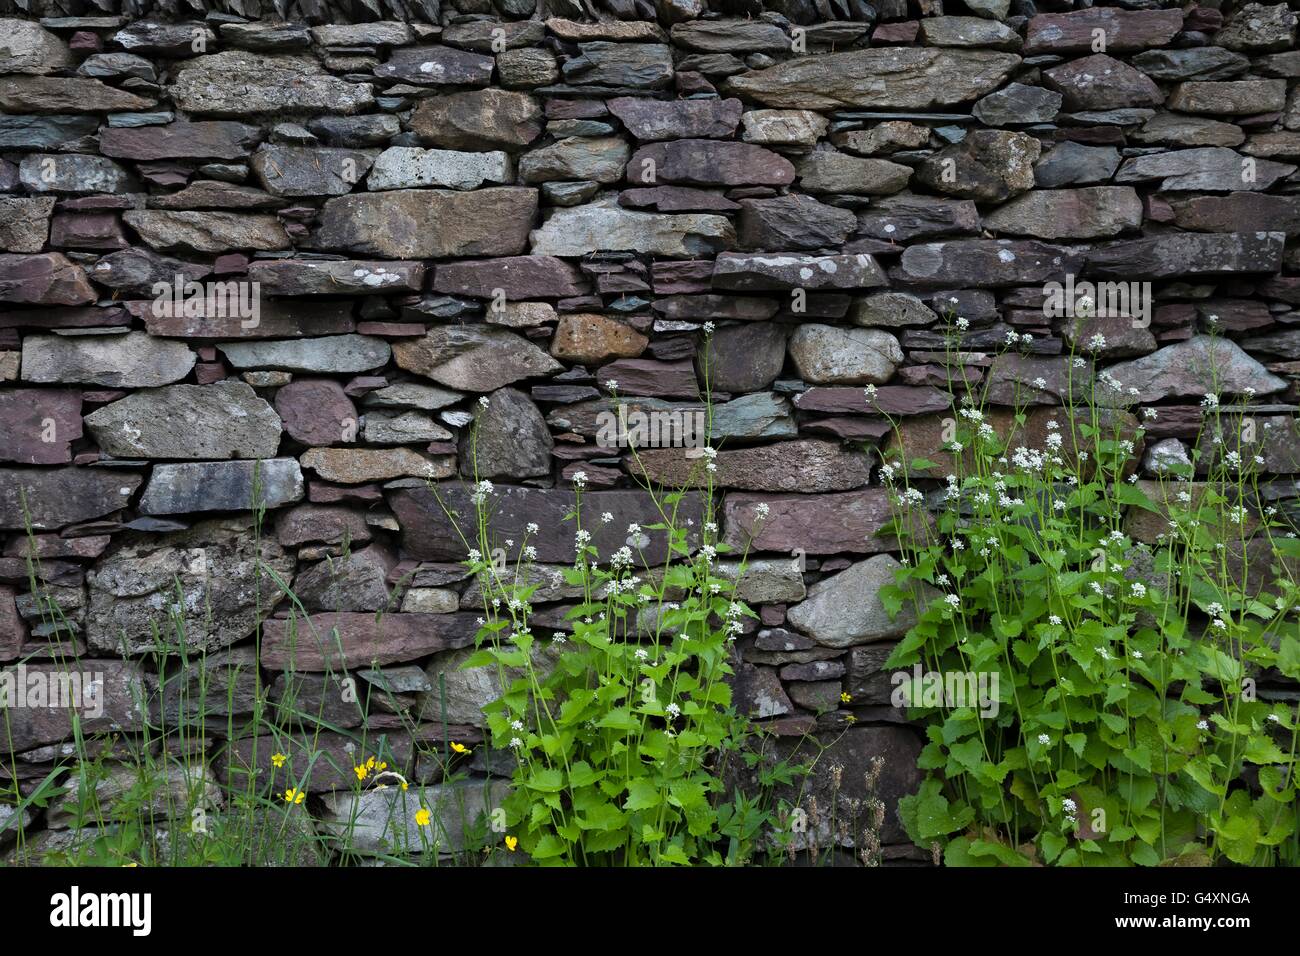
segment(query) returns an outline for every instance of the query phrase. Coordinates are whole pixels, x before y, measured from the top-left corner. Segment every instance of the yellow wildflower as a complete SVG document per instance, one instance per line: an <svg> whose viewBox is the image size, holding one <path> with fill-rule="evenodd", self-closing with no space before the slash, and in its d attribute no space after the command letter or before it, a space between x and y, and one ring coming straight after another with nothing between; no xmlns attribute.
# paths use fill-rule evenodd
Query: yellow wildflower
<svg viewBox="0 0 1300 956"><path fill-rule="evenodd" d="M367 767L363 765L354 767L354 771L359 781L363 781L367 778L369 771Z"/></svg>
<svg viewBox="0 0 1300 956"><path fill-rule="evenodd" d="M275 768L279 768L283 767L287 759L286 755L276 752L278 753L272 755L271 760Z"/></svg>
<svg viewBox="0 0 1300 956"><path fill-rule="evenodd" d="M852 695L847 692L842 692L840 696L841 703L850 703L852 699Z"/></svg>
<svg viewBox="0 0 1300 956"><path fill-rule="evenodd" d="M452 751L459 754L467 754L471 752L471 748L468 748L464 745L457 742L451 742L450 746Z"/></svg>
<svg viewBox="0 0 1300 956"><path fill-rule="evenodd" d="M424 827L429 825L431 820L431 815L429 809L422 808L417 811L415 817L416 821L419 826Z"/></svg>
<svg viewBox="0 0 1300 956"><path fill-rule="evenodd" d="M295 805L302 804L305 798L305 793L295 788L290 788L285 791L283 797L286 802Z"/></svg>
<svg viewBox="0 0 1300 956"><path fill-rule="evenodd" d="M507 849L511 852L515 852L518 844L518 840L516 836L507 835L505 838L505 842Z"/></svg>

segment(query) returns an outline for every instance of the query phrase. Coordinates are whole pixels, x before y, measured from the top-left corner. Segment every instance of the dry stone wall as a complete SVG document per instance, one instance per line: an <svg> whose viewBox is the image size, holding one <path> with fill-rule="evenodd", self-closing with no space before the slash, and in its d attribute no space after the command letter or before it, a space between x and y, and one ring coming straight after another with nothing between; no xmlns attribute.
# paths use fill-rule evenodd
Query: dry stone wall
<svg viewBox="0 0 1300 956"><path fill-rule="evenodd" d="M246 714L258 668L274 696L292 665L338 727L388 733L415 764L397 716L339 705L329 668L381 665L431 741L444 732L428 694L444 674L457 739L476 741L487 687L455 667L475 635L475 591L457 562L466 555L427 484L467 509L468 427L478 421L478 474L495 482L502 539L535 521L540 562L570 561L572 479L585 473L590 508L614 516L595 536L602 554L621 546L627 525L655 520L637 479L685 480L693 464L682 447L645 448L639 465L606 433L612 381L630 409L675 422L700 407L705 366L713 389L721 533L737 546L757 532L743 595L761 614L737 644L736 703L788 740L825 731L850 779L883 753L889 797L916 785L919 737L891 706L883 661L908 622L888 619L874 592L892 577L891 541L874 536L891 512L874 466L896 418L909 453L937 450L955 377L997 406L1033 394L1030 426L1103 370L1125 386L1109 403L1132 426L1147 410L1148 470L1196 437L1202 394L1248 395L1265 417L1266 492L1293 521L1300 517L1300 311L1300 70L1296 13L1289 5L1141 2L1081 7L1028 0L791 0L783 4L625 1L215 4L203 18L179 4L4 1L0 30L0 663L49 670L71 655L104 675L105 708L85 729L137 731L160 698L144 656L179 622L212 674L234 676L238 691L220 706ZM0 772L30 788L50 770L72 728L64 711L12 710ZM1051 316L1043 309L1055 286L1105 281L1134 295L1124 316ZM289 607L251 573L259 559L289 583L337 648L290 647ZM542 588L540 618L559 624L569 593ZM29 582L29 557L62 615L56 626ZM885 833L891 859L911 854L892 814ZM944 367L953 335L963 370ZM686 515L705 522L698 497L686 498Z"/></svg>

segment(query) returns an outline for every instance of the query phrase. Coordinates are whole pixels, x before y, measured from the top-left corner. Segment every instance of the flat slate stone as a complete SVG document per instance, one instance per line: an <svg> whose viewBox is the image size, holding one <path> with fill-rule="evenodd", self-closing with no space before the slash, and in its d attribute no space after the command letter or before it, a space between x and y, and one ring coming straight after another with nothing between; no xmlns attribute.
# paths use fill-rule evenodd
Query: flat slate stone
<svg viewBox="0 0 1300 956"><path fill-rule="evenodd" d="M371 168L373 154L364 151L321 147L267 146L257 151L252 157L250 165L264 189L278 197L292 197L339 196L349 193Z"/></svg>
<svg viewBox="0 0 1300 956"><path fill-rule="evenodd" d="M75 467L52 469L0 468L0 529L23 532L29 525L32 529L53 531L69 525L101 518L126 507L144 479L137 473Z"/></svg>
<svg viewBox="0 0 1300 956"><path fill-rule="evenodd" d="M728 79L722 86L725 92L744 96L771 107L804 109L879 108L922 110L968 101L995 90L1021 61L1018 55L1007 53L963 50L890 47L806 56Z"/></svg>
<svg viewBox="0 0 1300 956"><path fill-rule="evenodd" d="M472 484L450 483L438 486L438 498L426 487L400 488L387 492L387 498L401 528L403 552L417 560L462 561L468 552L442 506L459 515L458 521L473 520ZM523 540L528 523L536 523L540 530L529 537L529 543L537 548L539 562L571 563L574 558L574 524L563 519L574 510L575 496L569 489L541 489L518 486L501 486L493 493L489 526L494 540ZM643 531L643 540L627 534L629 523L645 527L661 520L656 506L648 492L631 490L589 490L583 494L583 508L590 514L611 513L612 522L583 523L592 534L592 542L604 561L622 546L639 548L650 565L662 562L668 553L665 532ZM702 496L689 491L678 506L678 524L691 520L698 529L703 522ZM695 532L689 533L690 538L697 541Z"/></svg>
<svg viewBox="0 0 1300 956"><path fill-rule="evenodd" d="M86 337L71 337L36 334L23 337L23 376L26 381L51 383L73 382L117 388L153 387L172 383L188 375L196 360L195 354L183 343L157 340L143 332L135 331L121 335Z"/></svg>
<svg viewBox="0 0 1300 956"><path fill-rule="evenodd" d="M271 458L277 453L281 431L280 418L246 383L229 381L205 385L176 385L141 391L101 407L86 417L86 424L104 452L122 458L202 459Z"/></svg>
<svg viewBox="0 0 1300 956"><path fill-rule="evenodd" d="M60 253L51 252L37 255L0 254L0 302L19 304L57 306L73 306L93 303L96 297L83 269Z"/></svg>
<svg viewBox="0 0 1300 956"><path fill-rule="evenodd" d="M740 121L743 107L739 99L690 99L665 102L638 97L617 97L607 101L608 110L618 118L635 138L642 141L651 141L687 138L726 138L733 135Z"/></svg>
<svg viewBox="0 0 1300 956"><path fill-rule="evenodd" d="M531 247L534 254L560 256L581 256L604 250L629 250L665 256L690 257L715 253L734 242L735 233L729 220L722 216L702 214L667 215L638 212L622 209L612 202L603 201L586 205L556 210L541 227L531 232Z"/></svg>
<svg viewBox="0 0 1300 956"><path fill-rule="evenodd" d="M346 82L327 73L315 58L310 56L268 54L237 50L186 59L179 65L168 91L178 107L188 113L232 117L262 114L354 113L373 106L374 98L371 85Z"/></svg>
<svg viewBox="0 0 1300 956"><path fill-rule="evenodd" d="M437 266L434 275L433 288L438 292L488 299L495 297L498 289L510 301L565 297L581 295L587 291L587 285L576 267L562 259L543 254L445 263Z"/></svg>
<svg viewBox="0 0 1300 956"><path fill-rule="evenodd" d="M181 121L162 125L135 127L107 127L99 131L100 152L106 156L141 161L180 159L236 160L247 158L262 135L259 127L232 121L197 122Z"/></svg>
<svg viewBox="0 0 1300 956"><path fill-rule="evenodd" d="M329 612L303 618L273 619L264 623L261 661L266 668L314 672L417 660L439 651L471 645L478 630L473 612L459 612L450 614L406 613L388 614Z"/></svg>
<svg viewBox="0 0 1300 956"><path fill-rule="evenodd" d="M815 496L799 494L781 495L738 493L726 495L723 513L723 540L734 549L792 554L879 553L897 549L897 540L877 533L894 519L894 509L884 488L870 488ZM767 505L767 517L759 517L759 507Z"/></svg>
<svg viewBox="0 0 1300 956"><path fill-rule="evenodd" d="M254 368L280 368L293 371L345 373L361 372L384 366L390 358L390 345L382 339L353 334L292 340L245 342L222 342L217 345L232 366L239 369Z"/></svg>
<svg viewBox="0 0 1300 956"><path fill-rule="evenodd" d="M483 256L514 256L525 252L538 205L536 189L498 186L465 192L438 190L398 190L338 197L327 201L321 214L319 227L312 238L318 247L383 258L408 259ZM438 222L442 228L428 229L429 222Z"/></svg>
<svg viewBox="0 0 1300 956"><path fill-rule="evenodd" d="M258 283L262 292L269 295L291 296L335 294L362 295L422 291L426 272L423 263L405 261L309 260L270 260L249 264L248 279Z"/></svg>
<svg viewBox="0 0 1300 956"><path fill-rule="evenodd" d="M148 515L181 514L214 511L250 511L256 506L273 508L299 501L304 497L304 483L298 462L290 457L257 461L196 462L155 465L139 504L140 513Z"/></svg>
<svg viewBox="0 0 1300 956"><path fill-rule="evenodd" d="M80 391L68 389L11 389L0 390L0 461L32 465L66 464L72 460L71 443L82 437L82 396Z"/></svg>

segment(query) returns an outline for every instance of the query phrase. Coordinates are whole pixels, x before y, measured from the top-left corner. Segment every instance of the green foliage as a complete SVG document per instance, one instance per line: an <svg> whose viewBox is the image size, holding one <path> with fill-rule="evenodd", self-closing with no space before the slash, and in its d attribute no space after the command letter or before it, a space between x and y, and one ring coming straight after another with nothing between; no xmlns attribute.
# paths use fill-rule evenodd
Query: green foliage
<svg viewBox="0 0 1300 956"><path fill-rule="evenodd" d="M1300 863L1297 790L1297 717L1286 695L1259 685L1300 679L1296 532L1261 495L1246 408L1222 408L1212 394L1204 402L1207 423L1199 447L1216 451L1153 482L1136 482L1133 435L1098 408L1061 409L1040 448L1029 448L1024 412L1001 416L968 403L961 406L945 464L896 461L882 468L898 512L890 528L905 544L904 565L882 598L892 613L911 603L919 616L885 667L981 675L997 702L924 698L906 684L898 690L912 718L923 720L927 739L919 764L928 776L918 793L903 800L899 811L911 838L923 847L941 847L949 865L1164 865L1191 859L1260 865ZM943 500L929 524L924 516L921 469L951 468L935 495ZM1102 372L1098 389L1121 389Z"/></svg>
<svg viewBox="0 0 1300 956"><path fill-rule="evenodd" d="M536 635L531 600L543 575L530 542L535 528L516 544L511 564L484 559L497 547L488 530L494 487L484 480L476 486L477 543L468 561L482 589L484 614L477 640L480 649L462 667L493 669L502 695L485 709L494 747L510 752L518 762L505 806L507 826L533 861L545 865L717 865L749 862L771 820L754 799L727 789L723 767L750 743L753 733L731 705L729 657L742 618L756 615L734 595L741 571L720 573L719 558L728 552L711 520L696 528L680 517L683 492L661 495L652 488L662 521L618 530L630 543L605 556L598 553L588 529L593 520L609 523L611 516L588 517L583 506L583 479L576 476L573 524L575 560L550 582L580 596L559 625ZM645 550L652 535L668 544L662 564L648 562ZM700 470L710 472L708 452L700 458ZM706 491L706 515L712 512L711 488Z"/></svg>

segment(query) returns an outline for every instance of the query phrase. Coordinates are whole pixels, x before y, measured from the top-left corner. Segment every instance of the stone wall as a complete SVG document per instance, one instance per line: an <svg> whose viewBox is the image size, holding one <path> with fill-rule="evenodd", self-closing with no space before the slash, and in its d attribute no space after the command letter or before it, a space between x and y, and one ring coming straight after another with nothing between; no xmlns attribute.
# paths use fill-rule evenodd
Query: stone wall
<svg viewBox="0 0 1300 956"><path fill-rule="evenodd" d="M477 618L456 539L425 484L434 478L463 503L468 423L479 419L478 473L497 484L502 537L535 520L542 563L571 560L571 479L584 471L593 509L615 515L601 552L620 545L625 526L654 520L622 448L599 441L610 381L634 411L696 411L706 355L713 392L723 535L740 544L767 503L744 596L762 615L738 644L737 704L785 736L848 730L835 753L852 768L883 752L890 796L915 783L918 737L890 705L882 663L903 626L884 619L873 589L890 578L889 542L873 536L891 510L874 466L896 416L910 451L938 447L953 373L1004 406L1019 392L1050 408L1069 390L1074 351L1121 381L1123 415L1157 409L1146 443L1177 457L1196 433L1213 363L1224 395L1253 394L1259 412L1287 426L1300 399L1300 95L1295 13L1286 5L1131 3L1080 8L1028 0L799 0L709 8L700 0L390 2L374 23L360 4L297 1L272 7L219 6L204 19L175 19L177 4L129 4L140 20L78 3L3 1L0 58L0 661L48 669L65 654L104 674L108 705L88 730L140 729L134 694L154 680L142 660L177 616L212 672L241 674L233 709L248 708L258 615L264 616L260 668L274 696L290 663L316 681L303 693L332 701L325 652L286 648L288 607L249 574L257 554L292 586L322 629L337 625L348 667L390 666L403 699L428 716L425 741L443 733L426 698L439 672L451 685L454 733L473 742L481 689L454 667ZM12 711L0 775L40 781L71 729L63 711ZM1112 318L1047 318L1047 282L1150 282L1149 312ZM1300 446L1294 426L1266 437L1267 494L1296 517ZM689 469L681 447L642 452L649 476L673 483ZM391 732L411 752L395 715L341 711L338 726ZM28 585L29 556L63 613L56 629ZM885 833L892 859L910 855L892 816ZM948 336L957 335L963 371L944 368ZM540 610L558 621L565 594L542 594ZM250 508L256 493L267 511L260 541Z"/></svg>

